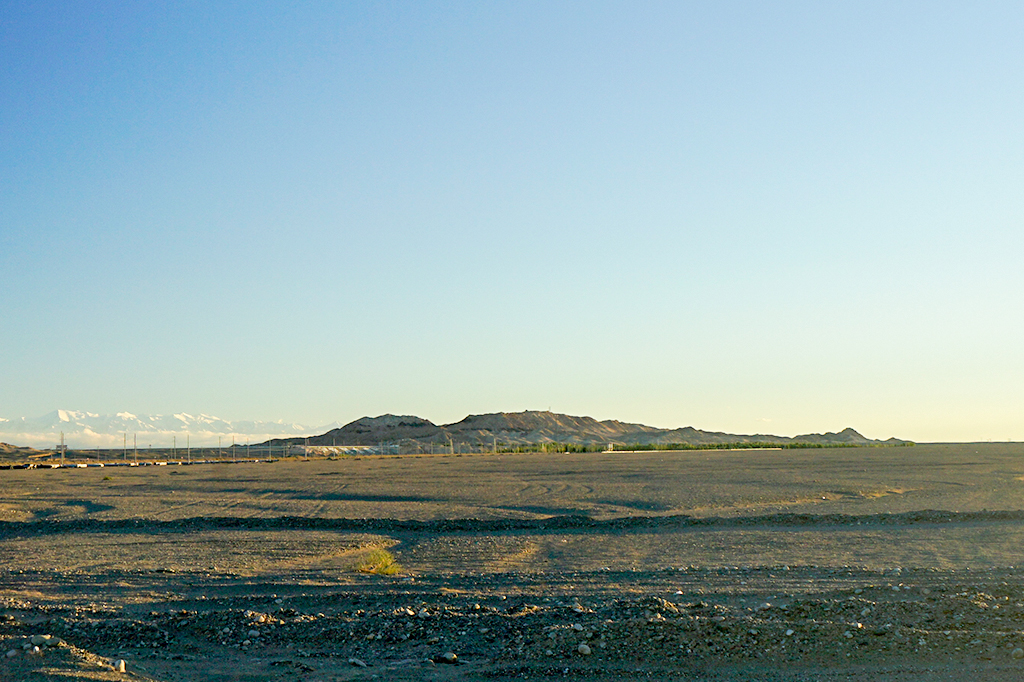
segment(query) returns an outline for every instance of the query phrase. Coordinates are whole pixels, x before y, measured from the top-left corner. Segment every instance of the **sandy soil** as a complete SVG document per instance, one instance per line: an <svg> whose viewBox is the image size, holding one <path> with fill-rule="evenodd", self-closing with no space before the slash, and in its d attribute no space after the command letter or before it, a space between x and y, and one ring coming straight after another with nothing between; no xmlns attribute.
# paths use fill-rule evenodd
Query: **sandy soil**
<svg viewBox="0 0 1024 682"><path fill-rule="evenodd" d="M981 444L827 450L471 456L426 456L157 467L7 470L0 477L0 679L279 680L503 680L507 679L876 680L1019 679L1024 673L1024 560L1024 445ZM353 569L373 549L388 549L402 566L397 576L367 575ZM32 651L31 635L51 635L50 643ZM125 660L127 673L112 670L115 659Z"/></svg>

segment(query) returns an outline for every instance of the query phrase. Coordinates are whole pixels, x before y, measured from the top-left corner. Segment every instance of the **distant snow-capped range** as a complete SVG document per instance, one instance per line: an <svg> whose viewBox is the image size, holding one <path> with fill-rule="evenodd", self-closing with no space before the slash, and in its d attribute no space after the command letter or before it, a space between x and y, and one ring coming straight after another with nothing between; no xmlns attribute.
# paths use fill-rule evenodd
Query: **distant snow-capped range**
<svg viewBox="0 0 1024 682"><path fill-rule="evenodd" d="M72 448L120 447L126 439L130 446L136 437L140 446L170 447L175 438L178 446L183 446L187 440L194 446L217 445L219 437L226 445L233 436L238 443L263 441L273 438L294 437L321 433L341 425L337 423L313 427L281 421L230 421L204 414L177 413L168 415L147 415L122 412L112 415L105 415L81 411L57 410L40 417L7 419L0 417L0 440L14 444L50 449L59 442L63 432L66 445Z"/></svg>

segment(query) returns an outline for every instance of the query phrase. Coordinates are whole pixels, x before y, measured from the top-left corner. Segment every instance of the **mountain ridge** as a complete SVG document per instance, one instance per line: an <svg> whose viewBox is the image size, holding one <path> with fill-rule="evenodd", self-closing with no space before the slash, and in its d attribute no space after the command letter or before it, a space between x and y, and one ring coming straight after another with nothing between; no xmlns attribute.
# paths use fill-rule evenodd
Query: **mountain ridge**
<svg viewBox="0 0 1024 682"><path fill-rule="evenodd" d="M317 436L270 439L269 444L304 444L320 446L376 446L386 442L406 442L410 444L463 443L481 445L500 443L505 446L516 446L555 443L589 446L599 445L620 446L654 446L672 444L703 446L760 443L784 445L863 445L900 444L908 442L893 438L884 441L866 438L850 426L838 432L812 433L790 437L767 434L732 434L699 430L691 426L668 429L611 420L600 421L588 416L581 417L550 412L529 410L521 412L504 412L470 415L457 422L440 426L418 416L385 414L377 417L366 416Z"/></svg>
<svg viewBox="0 0 1024 682"><path fill-rule="evenodd" d="M194 446L218 444L218 438L260 441L281 436L293 436L335 428L337 423L320 426L312 426L282 421L237 420L231 421L203 413L143 414L121 411L114 414L101 414L85 411L58 409L38 417L0 418L0 436L4 440L42 448L53 448L63 433L69 446L78 448L119 447L126 441L131 447L133 438L137 438L141 447L143 441L169 447L175 438L180 447L189 439Z"/></svg>
<svg viewBox="0 0 1024 682"><path fill-rule="evenodd" d="M0 419L0 440L37 448L53 449L63 435L69 448L119 447L137 440L140 447L156 444L161 447L176 445L208 446L236 442L284 444L339 445L375 446L385 442L429 446L433 444L465 443L477 445L532 446L550 442L585 446L630 445L654 446L675 443L701 446L746 443L849 445L900 444L900 440L880 441L865 438L854 429L790 437L765 434L741 435L699 430L691 426L668 429L633 423L540 411L502 412L468 415L455 423L438 425L419 416L390 414L373 417L365 416L341 426L338 422L319 427L281 421L230 421L206 414L177 413L145 415L123 411L108 415L61 409L36 418Z"/></svg>

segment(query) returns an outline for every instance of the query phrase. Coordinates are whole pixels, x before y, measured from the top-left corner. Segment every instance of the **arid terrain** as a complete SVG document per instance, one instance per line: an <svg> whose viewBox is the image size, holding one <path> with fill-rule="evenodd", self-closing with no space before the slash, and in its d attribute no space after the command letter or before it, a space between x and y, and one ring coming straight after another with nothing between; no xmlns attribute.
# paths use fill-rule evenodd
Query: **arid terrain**
<svg viewBox="0 0 1024 682"><path fill-rule="evenodd" d="M1024 444L959 444L834 449L367 457L250 463L0 471L0 679L5 680L446 680L579 679L768 680L1018 680L1024 673L1024 526ZM357 571L374 549L388 549L401 567L393 576Z"/></svg>

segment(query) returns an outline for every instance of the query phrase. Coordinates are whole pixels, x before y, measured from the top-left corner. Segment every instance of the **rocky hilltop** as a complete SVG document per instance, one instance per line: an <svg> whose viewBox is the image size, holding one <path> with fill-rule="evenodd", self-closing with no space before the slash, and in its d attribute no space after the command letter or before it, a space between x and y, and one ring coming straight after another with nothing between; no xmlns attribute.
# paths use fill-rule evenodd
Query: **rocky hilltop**
<svg viewBox="0 0 1024 682"><path fill-rule="evenodd" d="M887 441L868 439L850 427L837 433L808 434L791 437L764 434L740 435L705 431L690 427L666 429L611 420L599 421L590 417L559 414L547 411L523 411L525 412L470 415L453 424L437 425L421 417L388 415L361 418L343 426L313 437L274 439L271 444L305 444L321 446L374 446L383 443L408 442L423 445L457 443L488 445L496 442L505 446L523 446L550 443L574 444L584 446L609 445L617 446L682 444L695 446L752 443L820 445L862 445L901 444L905 442L894 438Z"/></svg>

